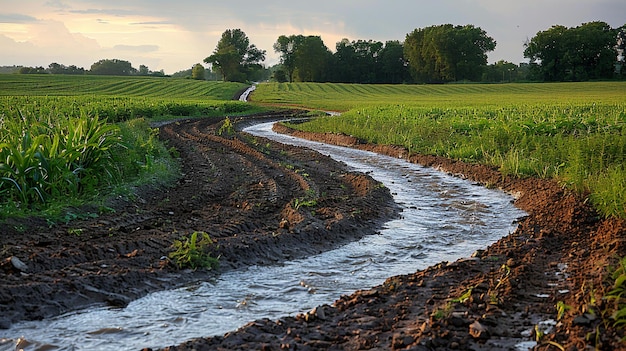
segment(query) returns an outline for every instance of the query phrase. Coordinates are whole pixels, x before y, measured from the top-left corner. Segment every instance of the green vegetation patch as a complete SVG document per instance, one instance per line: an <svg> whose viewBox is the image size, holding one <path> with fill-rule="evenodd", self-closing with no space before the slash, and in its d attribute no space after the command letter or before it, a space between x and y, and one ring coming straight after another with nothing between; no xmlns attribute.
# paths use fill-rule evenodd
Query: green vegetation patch
<svg viewBox="0 0 626 351"><path fill-rule="evenodd" d="M190 268L195 270L200 268L209 270L218 267L219 261L219 256L214 258L211 254L211 250L216 246L214 242L207 233L195 231L189 237L185 237L180 240L176 240L173 245L174 251L169 254L169 258L172 259L179 268Z"/></svg>
<svg viewBox="0 0 626 351"><path fill-rule="evenodd" d="M0 218L40 213L49 218L63 217L64 208L95 201L99 202L112 193L129 191L129 187L140 184L165 184L178 176L178 166L164 145L158 140L158 130L150 128L148 120L185 116L219 116L245 113L259 109L249 104L230 100L246 84L234 83L203 82L162 78L34 75L0 75Z"/></svg>

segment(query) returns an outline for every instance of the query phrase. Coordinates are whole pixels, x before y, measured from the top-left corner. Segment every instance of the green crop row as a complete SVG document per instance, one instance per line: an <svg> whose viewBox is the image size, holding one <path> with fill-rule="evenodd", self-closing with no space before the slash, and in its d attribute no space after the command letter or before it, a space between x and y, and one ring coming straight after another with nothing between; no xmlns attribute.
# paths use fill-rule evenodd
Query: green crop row
<svg viewBox="0 0 626 351"><path fill-rule="evenodd" d="M299 106L307 108L342 111L370 106L397 104L448 108L474 106L478 107L515 105L520 103L543 104L549 105L586 102L621 103L625 101L626 82L587 82L586 83L514 84L458 84L436 85L368 85L329 83L276 83L260 84L252 96L252 100L261 104Z"/></svg>
<svg viewBox="0 0 626 351"><path fill-rule="evenodd" d="M83 76L61 75L0 75L0 96L68 96L85 95L139 97L153 97L173 99L231 100L235 94L246 86L245 84L228 82L211 82L194 80L150 77Z"/></svg>
<svg viewBox="0 0 626 351"><path fill-rule="evenodd" d="M229 114L239 114L255 108L243 102L235 101L201 100L166 99L152 97L94 96L79 95L77 96L0 96L0 114L13 114L19 111L43 115L58 114L69 116L80 116L82 112L93 116L97 116L110 122L118 122L140 117L147 118L152 118L164 116L215 116Z"/></svg>
<svg viewBox="0 0 626 351"><path fill-rule="evenodd" d="M358 98L349 99L350 93L335 94L329 91L334 85L327 87L304 86L298 90L292 84L293 96L283 90L279 95L285 103L296 104L306 90L312 101L318 101L314 94L329 96L328 109L351 105L362 107L352 108L338 117L319 118L293 127L308 131L345 133L373 143L401 145L413 152L436 155L497 166L505 174L554 178L582 193L590 192L590 199L602 215L626 217L626 83L585 83L581 84L546 84L411 86L398 86L395 92L384 92L385 86L342 86L347 90L351 89ZM364 90L368 91L373 102L366 102ZM428 90L432 93L419 95L415 92ZM337 96L343 96L346 101L337 101ZM262 85L255 93L264 91Z"/></svg>

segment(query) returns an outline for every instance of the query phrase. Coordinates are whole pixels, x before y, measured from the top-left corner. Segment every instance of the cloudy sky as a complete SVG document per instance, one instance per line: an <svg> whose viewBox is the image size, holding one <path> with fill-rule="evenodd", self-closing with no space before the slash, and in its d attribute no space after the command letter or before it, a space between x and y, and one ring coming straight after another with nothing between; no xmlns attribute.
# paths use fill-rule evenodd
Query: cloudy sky
<svg viewBox="0 0 626 351"><path fill-rule="evenodd" d="M615 28L626 24L626 1L621 0L307 0L65 0L0 0L0 65L48 66L52 62L89 68L93 62L106 58L129 60L137 69L142 63L154 71L163 69L168 74L189 68L211 54L224 30L241 28L256 46L267 51L266 65L277 63L278 59L271 46L280 35L320 35L330 50L334 50L335 43L344 38L352 40L404 40L406 34L417 28L448 23L457 25L472 24L481 28L497 41L497 49L488 56L491 63L502 59L516 63L523 62L523 43L538 32L559 24L571 27L595 20L603 21Z"/></svg>

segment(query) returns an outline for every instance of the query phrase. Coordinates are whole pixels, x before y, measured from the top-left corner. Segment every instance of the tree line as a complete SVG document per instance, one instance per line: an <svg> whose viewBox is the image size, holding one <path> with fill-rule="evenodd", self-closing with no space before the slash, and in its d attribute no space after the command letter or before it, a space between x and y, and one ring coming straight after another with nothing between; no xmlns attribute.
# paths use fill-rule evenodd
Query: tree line
<svg viewBox="0 0 626 351"><path fill-rule="evenodd" d="M89 70L73 65L67 66L57 63L52 63L46 68L41 66L37 67L21 67L17 69L17 73L22 74L59 74L80 75L84 74L101 75L134 76L165 76L164 70L156 71L151 71L146 65L140 65L139 69L134 68L129 61L117 59L102 59L92 64Z"/></svg>
<svg viewBox="0 0 626 351"><path fill-rule="evenodd" d="M531 62L518 64L502 61L487 65L487 54L495 49L497 42L482 29L473 25L457 26L450 24L439 25L416 29L407 35L404 42L394 40L383 43L379 41L343 39L336 44L334 53L327 48L320 36L281 35L273 46L274 51L280 55L280 64L269 69L274 80L281 82L295 82L390 83L444 83L458 81L491 82L514 81L570 81L624 78L626 69L622 70L626 40L626 25L619 28L611 28L607 23L596 21L572 28L558 26L539 32L525 44L524 56ZM224 32L212 54L203 61L225 80L234 81L254 81L269 71L261 64L265 59L266 52L251 44L245 33L239 29L232 29Z"/></svg>
<svg viewBox="0 0 626 351"><path fill-rule="evenodd" d="M569 28L559 24L539 33L525 43L524 57L529 58L529 63L514 64L503 60L487 65L487 54L495 49L498 43L482 29L472 25L456 26L448 24L419 28L407 34L404 41L342 40L336 43L333 53L318 35L280 35L272 48L280 57L280 63L270 68L263 66L267 52L256 47L241 29L228 29L222 34L213 53L204 59L210 70L198 63L188 70L175 73L174 77L245 82L271 79L282 82L388 83L443 83L459 81L489 82L536 81L573 81L626 78L626 68L622 69L626 44L626 25L613 29L605 22L596 21ZM143 64L136 70L127 60L107 59L93 63L89 69L53 63L46 67L20 67L18 73L30 73L165 76L163 70L154 72Z"/></svg>

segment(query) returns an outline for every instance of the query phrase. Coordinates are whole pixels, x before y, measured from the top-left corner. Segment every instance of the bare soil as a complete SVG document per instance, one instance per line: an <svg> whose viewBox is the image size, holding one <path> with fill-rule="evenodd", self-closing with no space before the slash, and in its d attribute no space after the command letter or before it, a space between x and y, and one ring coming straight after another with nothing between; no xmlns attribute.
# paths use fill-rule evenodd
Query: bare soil
<svg viewBox="0 0 626 351"><path fill-rule="evenodd" d="M323 251L376 232L382 222L398 214L389 192L366 175L347 171L341 164L308 149L288 146L238 132L230 136L216 136L222 122L214 119L182 121L161 127L161 137L179 151L184 174L175 186L165 189L139 189L136 198L114 200L115 213L51 227L41 219L12 220L0 227L0 328L20 320L44 318L97 303L123 305L152 291L178 286L224 271L253 264L270 264ZM409 275L391 277L382 285L355 293L296 317L253 321L241 329L222 336L192 340L165 350L384 349L440 350L511 350L521 341L539 339L538 350L577 350L593 347L606 350L625 348L619 341L625 332L613 327L608 315L609 302L601 298L610 287L606 272L625 254L626 223L622 220L600 218L585 202L585 197L568 191L555 181L531 178L521 179L502 175L497 169L430 156L409 155L399 147L368 145L350 136L331 134L306 134L278 127L278 131L404 158L517 195L516 205L530 214L519 222L518 230L470 258L440 264ZM195 231L205 231L218 242L221 267L215 272L180 270L166 258L174 241ZM536 336L536 326L547 320L557 320L559 301L570 307L549 334ZM295 205L312 194L316 197L315 211ZM277 118L289 113L284 112L247 118Z"/></svg>

